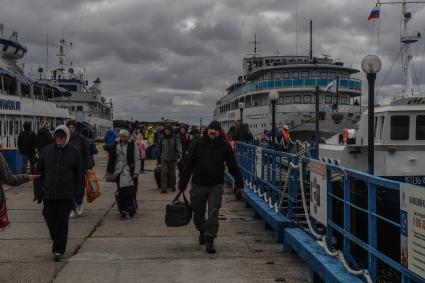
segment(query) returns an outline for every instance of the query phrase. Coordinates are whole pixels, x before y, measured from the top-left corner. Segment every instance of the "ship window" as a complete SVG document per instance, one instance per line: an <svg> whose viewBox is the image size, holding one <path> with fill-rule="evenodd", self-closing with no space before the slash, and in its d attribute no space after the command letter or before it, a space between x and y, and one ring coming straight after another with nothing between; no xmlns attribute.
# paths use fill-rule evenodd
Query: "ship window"
<svg viewBox="0 0 425 283"><path fill-rule="evenodd" d="M281 79L281 72L275 72L274 77L276 79Z"/></svg>
<svg viewBox="0 0 425 283"><path fill-rule="evenodd" d="M331 104L332 102L332 97L330 96L326 96L325 99L325 104Z"/></svg>
<svg viewBox="0 0 425 283"><path fill-rule="evenodd" d="M303 100L304 103L310 104L311 102L311 96L309 95L304 95Z"/></svg>
<svg viewBox="0 0 425 283"><path fill-rule="evenodd" d="M278 104L284 104L284 98L282 97L280 97L278 101Z"/></svg>
<svg viewBox="0 0 425 283"><path fill-rule="evenodd" d="M347 96L343 96L342 98L341 96L341 104L349 105L349 98Z"/></svg>
<svg viewBox="0 0 425 283"><path fill-rule="evenodd" d="M299 76L299 72L292 72L292 78L298 78Z"/></svg>
<svg viewBox="0 0 425 283"><path fill-rule="evenodd" d="M76 92L77 90L77 85L58 85L61 87L69 91L73 91Z"/></svg>
<svg viewBox="0 0 425 283"><path fill-rule="evenodd" d="M15 135L18 135L19 133L19 129L20 131L19 126L20 125L19 121L15 121Z"/></svg>
<svg viewBox="0 0 425 283"><path fill-rule="evenodd" d="M395 116L391 116L391 133L390 131L391 140L408 140L409 138L409 123L410 121L409 116L405 115L393 115Z"/></svg>
<svg viewBox="0 0 425 283"><path fill-rule="evenodd" d="M416 117L416 140L425 140L425 115L419 115L417 116Z"/></svg>
<svg viewBox="0 0 425 283"><path fill-rule="evenodd" d="M305 71L304 70L301 74L301 77L304 78L308 78L309 76L309 72Z"/></svg>
<svg viewBox="0 0 425 283"><path fill-rule="evenodd" d="M326 72L321 72L320 75L322 78L327 78L328 77L328 73Z"/></svg>
<svg viewBox="0 0 425 283"><path fill-rule="evenodd" d="M379 136L379 140L382 140L384 126L384 122L385 118L386 117L382 116L380 118L380 125Z"/></svg>
<svg viewBox="0 0 425 283"><path fill-rule="evenodd" d="M287 72L283 72L283 77L284 79L288 79L289 77L289 73Z"/></svg>
<svg viewBox="0 0 425 283"><path fill-rule="evenodd" d="M294 97L294 103L301 103L301 96L297 95L295 96Z"/></svg>
<svg viewBox="0 0 425 283"><path fill-rule="evenodd" d="M83 111L83 106L77 106L76 109L78 111Z"/></svg>
<svg viewBox="0 0 425 283"><path fill-rule="evenodd" d="M285 96L284 103L287 104L292 104L292 96Z"/></svg>
<svg viewBox="0 0 425 283"><path fill-rule="evenodd" d="M378 117L375 117L374 120L374 138L376 138L376 134L378 126Z"/></svg>
<svg viewBox="0 0 425 283"><path fill-rule="evenodd" d="M335 72L331 72L329 73L330 77L331 78L336 78L336 73Z"/></svg>

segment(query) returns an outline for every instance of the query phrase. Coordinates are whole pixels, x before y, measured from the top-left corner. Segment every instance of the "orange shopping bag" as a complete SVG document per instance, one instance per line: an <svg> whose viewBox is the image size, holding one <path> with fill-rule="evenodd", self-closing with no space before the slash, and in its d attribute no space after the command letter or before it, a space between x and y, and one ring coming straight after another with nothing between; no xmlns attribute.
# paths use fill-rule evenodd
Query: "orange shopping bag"
<svg viewBox="0 0 425 283"><path fill-rule="evenodd" d="M94 171L90 171L92 172L86 174L86 192L87 202L90 203L92 202L101 195L101 192L99 182L95 172Z"/></svg>

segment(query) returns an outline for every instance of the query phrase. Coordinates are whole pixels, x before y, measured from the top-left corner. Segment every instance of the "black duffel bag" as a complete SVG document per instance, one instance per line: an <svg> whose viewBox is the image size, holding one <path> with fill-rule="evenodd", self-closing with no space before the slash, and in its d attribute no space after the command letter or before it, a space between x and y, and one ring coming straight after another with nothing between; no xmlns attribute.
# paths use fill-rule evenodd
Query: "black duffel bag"
<svg viewBox="0 0 425 283"><path fill-rule="evenodd" d="M180 191L175 198L172 203L167 205L166 208L165 222L167 226L172 227L177 227L184 226L190 223L192 216L192 209L184 193L185 192ZM179 199L182 194L183 196L183 202Z"/></svg>

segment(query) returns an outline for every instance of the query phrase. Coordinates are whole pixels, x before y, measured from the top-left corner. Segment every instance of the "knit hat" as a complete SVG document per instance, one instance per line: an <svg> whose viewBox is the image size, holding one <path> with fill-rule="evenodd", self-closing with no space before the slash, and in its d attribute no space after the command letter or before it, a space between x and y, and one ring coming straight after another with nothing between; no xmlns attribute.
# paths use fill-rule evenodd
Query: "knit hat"
<svg viewBox="0 0 425 283"><path fill-rule="evenodd" d="M221 131L222 130L220 122L216 121L213 121L209 124L208 129L213 129L219 131Z"/></svg>
<svg viewBox="0 0 425 283"><path fill-rule="evenodd" d="M119 136L125 136L130 137L130 132L129 131L125 129L121 129L119 132Z"/></svg>
<svg viewBox="0 0 425 283"><path fill-rule="evenodd" d="M75 127L76 128L77 128L77 124L76 120L71 119L66 122L66 126L69 127L71 125Z"/></svg>

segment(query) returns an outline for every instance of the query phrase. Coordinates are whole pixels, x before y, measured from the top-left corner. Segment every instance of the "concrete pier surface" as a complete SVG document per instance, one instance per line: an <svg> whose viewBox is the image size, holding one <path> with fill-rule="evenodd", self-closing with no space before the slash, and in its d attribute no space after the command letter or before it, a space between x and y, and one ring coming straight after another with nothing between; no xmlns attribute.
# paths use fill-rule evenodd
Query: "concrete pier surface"
<svg viewBox="0 0 425 283"><path fill-rule="evenodd" d="M32 189L31 184L6 189L7 203L11 227L0 233L0 282L308 282L308 268L297 255L283 253L281 244L274 243L274 233L264 229L264 221L254 218L254 212L245 206L244 202L236 201L230 188L226 188L220 218L220 231L216 241L217 255L208 255L198 243L198 234L192 223L185 227L177 228L167 228L164 223L165 206L173 199L176 193L160 194L156 186L153 175L154 161L146 161L147 173L139 175L139 188L138 195L139 211L134 219L120 221L114 197L115 185L102 181L102 196L91 204L86 204L83 216L71 220L68 245L64 261L56 263L52 260L50 239L41 212L42 206L32 201ZM103 177L106 164L106 154L101 149L96 158L96 171L99 178Z"/></svg>

